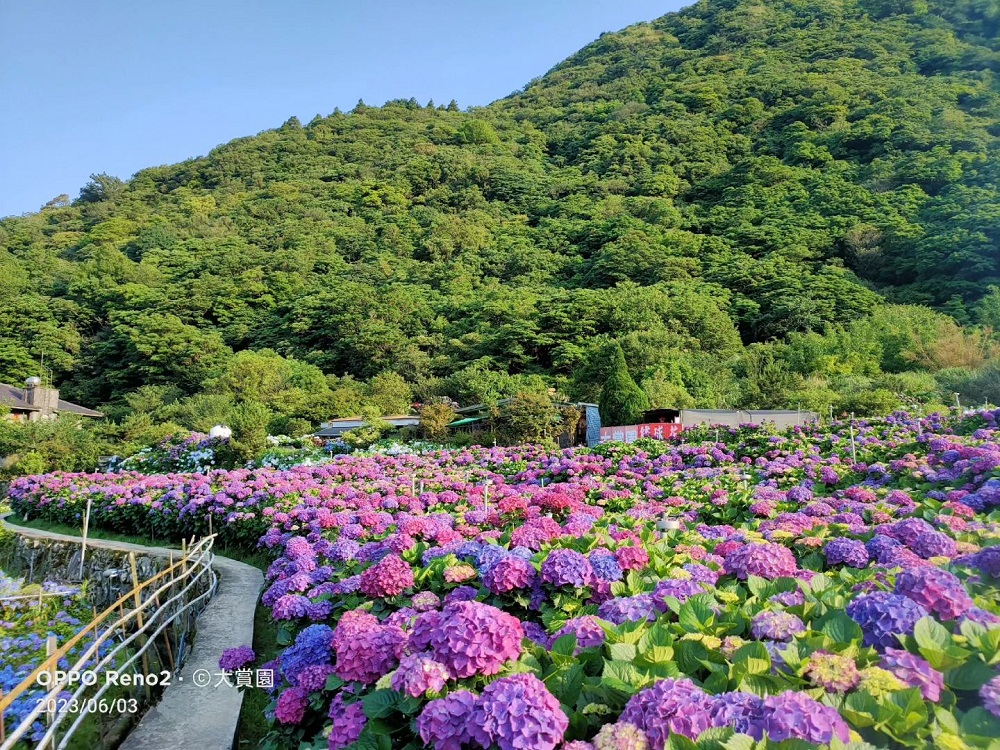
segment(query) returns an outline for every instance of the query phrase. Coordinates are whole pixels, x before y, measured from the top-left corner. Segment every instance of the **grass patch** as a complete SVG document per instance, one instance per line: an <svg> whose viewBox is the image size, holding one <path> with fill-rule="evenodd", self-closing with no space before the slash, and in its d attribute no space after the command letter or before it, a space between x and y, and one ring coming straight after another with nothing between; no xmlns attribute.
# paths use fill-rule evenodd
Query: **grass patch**
<svg viewBox="0 0 1000 750"><path fill-rule="evenodd" d="M261 744L269 730L269 724L264 714L271 700L266 691L259 688L253 688L245 692L237 733L236 747L240 750L256 750ZM277 658L281 650L277 641L279 626L271 618L269 609L258 603L255 613L254 626L254 634L252 646L259 662L267 662Z"/></svg>

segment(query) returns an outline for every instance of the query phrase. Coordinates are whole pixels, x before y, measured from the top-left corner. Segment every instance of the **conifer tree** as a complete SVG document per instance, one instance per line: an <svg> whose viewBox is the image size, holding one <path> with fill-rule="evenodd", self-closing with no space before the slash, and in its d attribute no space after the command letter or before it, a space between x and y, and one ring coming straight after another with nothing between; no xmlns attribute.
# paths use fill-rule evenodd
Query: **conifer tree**
<svg viewBox="0 0 1000 750"><path fill-rule="evenodd" d="M648 398L635 382L628 371L623 351L619 343L615 341L606 348L605 353L608 360L607 370L608 374L600 395L599 406L602 423L610 425L626 425L638 423L642 413L649 408Z"/></svg>

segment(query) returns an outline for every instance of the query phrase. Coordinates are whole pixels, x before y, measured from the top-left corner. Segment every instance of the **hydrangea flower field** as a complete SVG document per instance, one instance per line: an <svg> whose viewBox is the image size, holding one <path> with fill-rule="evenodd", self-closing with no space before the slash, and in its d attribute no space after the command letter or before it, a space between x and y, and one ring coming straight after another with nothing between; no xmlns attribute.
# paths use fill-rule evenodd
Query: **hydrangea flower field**
<svg viewBox="0 0 1000 750"><path fill-rule="evenodd" d="M52 475L16 480L9 493L20 514L73 523L91 499L93 523L115 531L181 536L207 532L208 520L229 543L261 546L274 554L262 602L282 625L271 708L273 748L580 750L738 749L759 747L1000 748L1000 410L957 417L911 418L902 413L878 422L801 428L779 436L757 428L686 433L684 443L651 443L556 451L529 446L437 452L422 456L341 456L322 466L184 474ZM245 646L222 655L225 668L262 667Z"/></svg>
<svg viewBox="0 0 1000 750"><path fill-rule="evenodd" d="M0 570L0 691L7 693L23 681L45 659L47 635L55 635L60 643L72 636L90 619L91 612L78 588L51 582L25 587L23 580L10 577ZM36 703L48 691L39 687L20 696L4 714L4 722L8 730L18 725L35 707ZM28 738L39 740L45 734L44 722L38 721L33 726Z"/></svg>

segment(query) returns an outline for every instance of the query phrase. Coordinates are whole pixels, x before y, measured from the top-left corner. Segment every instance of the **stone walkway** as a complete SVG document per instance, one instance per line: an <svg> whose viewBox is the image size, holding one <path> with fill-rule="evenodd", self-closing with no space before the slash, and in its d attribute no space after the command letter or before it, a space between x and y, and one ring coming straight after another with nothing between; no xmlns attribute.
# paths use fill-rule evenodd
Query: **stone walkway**
<svg viewBox="0 0 1000 750"><path fill-rule="evenodd" d="M218 686L218 659L224 649L252 643L255 607L263 584L263 575L258 568L217 555L212 566L219 578L218 590L198 619L197 630L190 653L180 672L163 692L160 701L146 712L139 724L126 738L119 750L232 750L244 694L224 683ZM160 557L177 556L179 550L92 539L88 539L88 548L104 548ZM80 543L81 538L17 526L2 518L0 522L6 529L28 537ZM211 676L211 685L201 687L206 673Z"/></svg>

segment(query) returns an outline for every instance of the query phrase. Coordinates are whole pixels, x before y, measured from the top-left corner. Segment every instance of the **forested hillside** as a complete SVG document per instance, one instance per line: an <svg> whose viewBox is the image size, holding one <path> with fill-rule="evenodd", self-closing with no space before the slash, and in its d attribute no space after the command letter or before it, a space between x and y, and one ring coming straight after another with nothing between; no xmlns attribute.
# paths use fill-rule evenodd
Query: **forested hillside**
<svg viewBox="0 0 1000 750"><path fill-rule="evenodd" d="M141 171L128 181L97 175L73 201L62 195L35 214L0 220L0 381L36 374L41 354L68 398L199 426L211 423L253 393L275 417L317 420L374 407L388 412L439 394L467 402L553 385L572 398L596 400L610 343L619 342L631 373L654 405L783 406L875 411L921 402L1000 399L996 356L1000 315L1000 6L999 0L706 0L681 12L602 37L507 99L473 111L403 100L320 116L219 146L205 157Z"/></svg>

